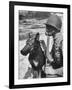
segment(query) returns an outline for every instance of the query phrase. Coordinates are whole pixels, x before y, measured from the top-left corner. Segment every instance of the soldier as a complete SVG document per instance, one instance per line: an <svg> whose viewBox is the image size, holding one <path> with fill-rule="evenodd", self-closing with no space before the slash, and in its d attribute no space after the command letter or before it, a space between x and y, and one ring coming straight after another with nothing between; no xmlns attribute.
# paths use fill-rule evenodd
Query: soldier
<svg viewBox="0 0 72 90"><path fill-rule="evenodd" d="M50 70L50 73L49 73L49 69L47 67L45 71L48 75L48 73L50 74L51 73L55 74L59 73L60 74L64 73L62 72L63 62L63 58L62 45L62 41L63 41L61 32L59 31L61 31L62 23L62 22L59 16L55 15L51 15L48 19L48 20L46 24L46 30L45 34L47 37L47 44L46 55L48 63L53 67L51 67L52 73ZM53 44L51 52L49 52L49 37L52 36L53 38Z"/></svg>

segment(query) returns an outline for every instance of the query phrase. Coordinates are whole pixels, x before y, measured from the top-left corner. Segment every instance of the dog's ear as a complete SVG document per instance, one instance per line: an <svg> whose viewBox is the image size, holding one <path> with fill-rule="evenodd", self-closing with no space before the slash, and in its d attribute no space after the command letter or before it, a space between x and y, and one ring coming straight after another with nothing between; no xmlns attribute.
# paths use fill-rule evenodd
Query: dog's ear
<svg viewBox="0 0 72 90"><path fill-rule="evenodd" d="M31 34L29 33L28 37L29 35L29 38L31 38Z"/></svg>
<svg viewBox="0 0 72 90"><path fill-rule="evenodd" d="M39 35L40 37L39 31L37 34L36 32L35 40L39 40Z"/></svg>

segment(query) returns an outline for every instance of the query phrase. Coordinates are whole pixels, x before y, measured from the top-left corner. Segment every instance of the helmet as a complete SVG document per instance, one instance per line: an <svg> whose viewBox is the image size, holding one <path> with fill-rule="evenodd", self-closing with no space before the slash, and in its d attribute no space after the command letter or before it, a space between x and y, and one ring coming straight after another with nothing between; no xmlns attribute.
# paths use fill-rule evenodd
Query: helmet
<svg viewBox="0 0 72 90"><path fill-rule="evenodd" d="M62 22L59 16L55 15L51 15L48 19L46 23L47 27L48 26L54 27L56 30L60 31L61 30Z"/></svg>

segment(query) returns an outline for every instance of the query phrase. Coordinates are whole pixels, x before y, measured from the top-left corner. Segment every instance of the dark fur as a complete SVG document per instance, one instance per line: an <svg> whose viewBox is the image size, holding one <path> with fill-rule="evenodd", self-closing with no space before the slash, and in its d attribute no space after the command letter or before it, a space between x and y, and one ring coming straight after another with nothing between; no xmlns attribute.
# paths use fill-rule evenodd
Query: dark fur
<svg viewBox="0 0 72 90"><path fill-rule="evenodd" d="M29 52L29 57L28 58L31 65L33 69L34 70L38 72L39 74L39 71L42 71L42 77L44 77L44 74L42 70L43 64L44 66L46 62L46 58L44 52L43 53L42 49L40 45L40 40L39 42L38 37L39 33L37 33L35 39L34 37L34 41L30 47L27 43L26 45L21 51L22 56L23 55L27 55ZM38 62L38 65L36 66L33 61Z"/></svg>

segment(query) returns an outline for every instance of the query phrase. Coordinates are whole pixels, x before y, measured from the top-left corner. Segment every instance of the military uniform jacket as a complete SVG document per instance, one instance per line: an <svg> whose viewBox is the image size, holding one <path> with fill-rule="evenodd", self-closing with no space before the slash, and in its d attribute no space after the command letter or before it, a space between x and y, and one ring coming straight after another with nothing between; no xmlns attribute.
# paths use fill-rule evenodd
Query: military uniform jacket
<svg viewBox="0 0 72 90"><path fill-rule="evenodd" d="M51 64L55 70L56 69L59 68L63 66L63 49L62 51L63 47L62 49L63 45L63 38L61 33L57 33L54 39L54 41L51 52L51 57L52 55L53 61L52 60Z"/></svg>

